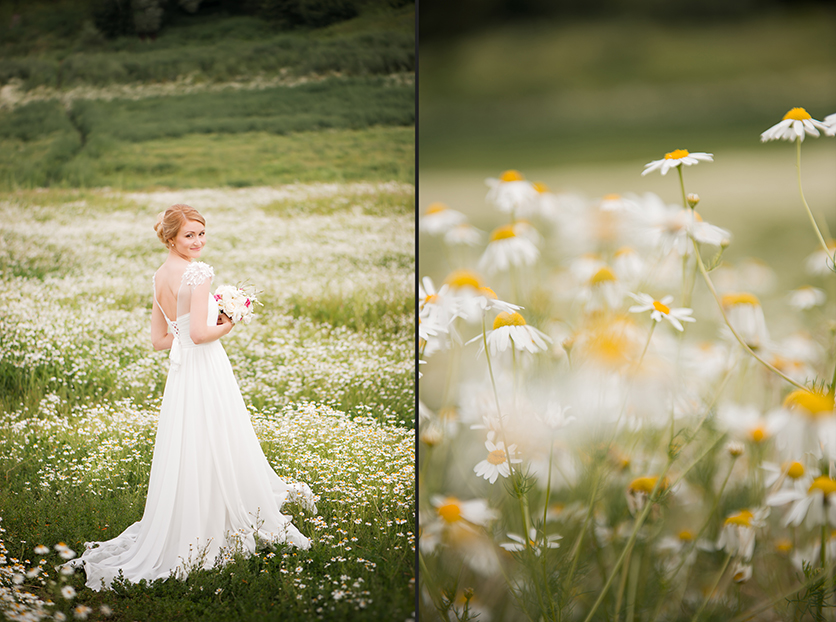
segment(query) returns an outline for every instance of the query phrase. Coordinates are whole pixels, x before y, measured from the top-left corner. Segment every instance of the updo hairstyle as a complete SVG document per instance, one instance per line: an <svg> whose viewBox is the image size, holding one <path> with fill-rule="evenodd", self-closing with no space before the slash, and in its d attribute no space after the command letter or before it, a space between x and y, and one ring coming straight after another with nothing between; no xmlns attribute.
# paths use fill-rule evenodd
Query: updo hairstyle
<svg viewBox="0 0 836 622"><path fill-rule="evenodd" d="M205 220L195 208L184 204L175 204L159 214L154 229L162 243L169 248L169 242L174 239L182 226L188 221L196 221L205 226Z"/></svg>

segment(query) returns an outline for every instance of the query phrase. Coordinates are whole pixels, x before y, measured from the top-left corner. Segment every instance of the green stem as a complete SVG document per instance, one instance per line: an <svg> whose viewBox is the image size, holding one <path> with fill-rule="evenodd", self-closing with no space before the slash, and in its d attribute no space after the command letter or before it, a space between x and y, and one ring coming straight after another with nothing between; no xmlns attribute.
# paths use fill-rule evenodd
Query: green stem
<svg viewBox="0 0 836 622"><path fill-rule="evenodd" d="M642 558L641 557L641 550L639 550L631 563L630 574L630 582L628 586L627 609L626 622L633 622L635 611L635 603Z"/></svg>
<svg viewBox="0 0 836 622"><path fill-rule="evenodd" d="M712 507L705 521L689 546L687 551L682 554L682 559L670 577L670 581L677 575L685 563L688 557L707 528L710 522L712 517L718 506L731 475L737 458L733 458L730 467L721 487L714 499Z"/></svg>
<svg viewBox="0 0 836 622"><path fill-rule="evenodd" d="M689 207L687 200L687 196L685 192L684 182L683 178L682 169L682 164L680 163L677 167L678 175L681 189L682 197L682 204L684 208Z"/></svg>
<svg viewBox="0 0 836 622"><path fill-rule="evenodd" d="M833 261L833 256L829 253L831 252L826 243L819 228L808 204L807 203L803 193L800 169L801 171L801 140L799 136L796 141L797 147L797 157L796 166L799 191L803 205L821 245L824 250L826 255Z"/></svg>
<svg viewBox="0 0 836 622"><path fill-rule="evenodd" d="M621 605L623 594L626 586L629 573L629 566L632 554L632 548L631 546L627 553L622 571L621 581L617 592L614 611L615 615L614 622L619 622Z"/></svg>
<svg viewBox="0 0 836 622"><path fill-rule="evenodd" d="M600 466L596 466L595 477L590 497L589 506L581 529L572 551L572 560L570 569L564 582L566 592L568 592L570 588L577 564L583 539L588 528L593 512L599 484L601 479Z"/></svg>
<svg viewBox="0 0 836 622"><path fill-rule="evenodd" d="M706 597L701 606L694 616L691 622L697 622L702 613L713 595L719 584L732 558L732 554L728 554L722 568L717 577L713 585L707 594Z"/></svg>
<svg viewBox="0 0 836 622"><path fill-rule="evenodd" d="M424 583L436 609L443 617L443 619L449 622L448 609L443 606L440 593L430 577L432 576L427 567L423 556L420 550L418 552L418 560L421 571L420 580Z"/></svg>
<svg viewBox="0 0 836 622"><path fill-rule="evenodd" d="M670 456L661 475L658 477L653 489L648 497L647 502L641 514L635 522L634 526L626 546L622 551L614 566L597 599L590 610L584 622L590 622L612 584L615 577L622 565L628 552L632 547L636 539L639 530L643 524L656 501L655 496L659 489L671 465Z"/></svg>
<svg viewBox="0 0 836 622"><path fill-rule="evenodd" d="M791 384L802 390L807 390L807 388L793 380L777 369L754 352L751 348L742 338L732 325L726 314L719 296L706 270L701 258L698 245L695 240L692 240L699 269L703 277L719 308L725 323L741 346L753 357L759 362Z"/></svg>

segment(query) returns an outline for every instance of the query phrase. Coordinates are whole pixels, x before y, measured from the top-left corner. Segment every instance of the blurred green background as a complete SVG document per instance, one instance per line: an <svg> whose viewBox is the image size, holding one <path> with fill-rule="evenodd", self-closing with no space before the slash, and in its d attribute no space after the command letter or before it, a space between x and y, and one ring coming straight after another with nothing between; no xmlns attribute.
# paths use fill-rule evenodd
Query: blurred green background
<svg viewBox="0 0 836 622"><path fill-rule="evenodd" d="M513 168L557 191L579 191L594 199L608 193L653 191L672 203L678 200L676 177L640 176L644 164L678 148L714 153L716 162L687 169L688 190L701 194L700 212L711 222L731 229L736 236L728 256L760 255L782 274L798 268L798 261L817 247L796 191L794 146L784 141L760 144L759 133L778 122L791 107L802 106L818 119L836 112L836 7L830 2L783 2L773 1L665 3L652 1L622 2L611 0L540 2L536 0L490 0L478 6L469 0L442 7L437 2L421 5L419 85L419 212L436 200L468 213L475 225L490 229L498 215L485 202L485 178ZM836 138L817 138L804 141L802 171L809 204L836 232ZM421 237L420 274L448 270L433 239Z"/></svg>
<svg viewBox="0 0 836 622"><path fill-rule="evenodd" d="M0 4L0 191L44 187L110 187L131 189L155 187L243 186L312 181L414 180L415 66L415 4L407 0L6 0Z"/></svg>

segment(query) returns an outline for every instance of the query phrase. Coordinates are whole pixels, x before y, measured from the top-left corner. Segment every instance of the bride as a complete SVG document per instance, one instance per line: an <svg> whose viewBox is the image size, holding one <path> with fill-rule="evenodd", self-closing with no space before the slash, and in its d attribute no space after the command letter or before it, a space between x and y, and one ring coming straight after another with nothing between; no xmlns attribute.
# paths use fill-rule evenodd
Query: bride
<svg viewBox="0 0 836 622"><path fill-rule="evenodd" d="M190 569L215 566L224 546L253 552L258 542L287 542L305 550L311 543L280 511L285 502L299 501L315 513L312 493L307 484L286 484L272 469L262 451L228 359L219 339L233 330L232 320L220 312L210 289L214 273L209 265L197 261L206 243L205 220L193 207L177 204L161 213L154 227L169 256L153 277L154 301L151 319L151 339L155 350L170 349L170 365L161 408L145 508L142 518L113 540L87 543L85 552L71 564L85 569L88 587L98 590L108 586L120 574L130 582L149 581L174 575L183 579Z"/></svg>

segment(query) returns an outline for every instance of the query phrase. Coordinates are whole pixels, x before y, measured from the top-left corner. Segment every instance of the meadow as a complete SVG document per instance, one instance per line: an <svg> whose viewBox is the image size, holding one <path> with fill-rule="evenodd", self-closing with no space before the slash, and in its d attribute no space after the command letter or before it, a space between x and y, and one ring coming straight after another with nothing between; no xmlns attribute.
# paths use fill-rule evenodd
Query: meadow
<svg viewBox="0 0 836 622"><path fill-rule="evenodd" d="M1 456L0 608L7 619L58 619L89 614L92 619L250 620L273 619L406 619L414 609L415 502L414 497L413 185L391 181L129 192L111 189L34 189L3 194L0 204L2 316L0 320ZM83 588L83 572L67 578L56 571L60 542L80 555L85 541L115 536L142 515L158 414L167 368L167 353L152 351L148 330L151 308L150 277L165 255L151 228L157 213L176 200L197 206L207 219L209 239L203 259L215 267L217 284L248 282L261 291L262 307L252 325L238 327L223 341L266 455L281 477L309 483L319 498L316 516L290 506L296 524L315 541L309 552L279 546L248 558L231 549L222 568L191 573L186 581L171 579L148 585L123 584L101 594ZM71 599L60 592L69 585L77 592Z"/></svg>
<svg viewBox="0 0 836 622"><path fill-rule="evenodd" d="M644 162L605 163L486 174L457 170L423 173L419 222L422 286L419 295L421 351L419 475L421 614L425 620L823 620L833 616L836 588L834 432L834 295L833 189L831 181L836 119L832 109L817 111L830 125L812 124L806 111L796 109L776 114L772 124L808 120L807 142L786 134L753 150L670 151L649 154Z"/></svg>

